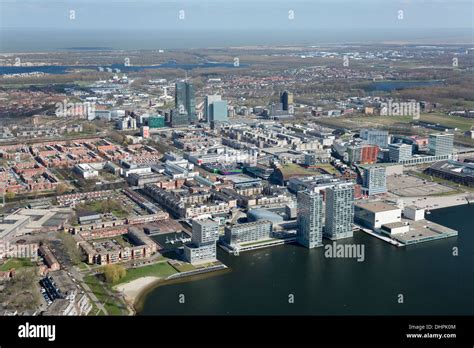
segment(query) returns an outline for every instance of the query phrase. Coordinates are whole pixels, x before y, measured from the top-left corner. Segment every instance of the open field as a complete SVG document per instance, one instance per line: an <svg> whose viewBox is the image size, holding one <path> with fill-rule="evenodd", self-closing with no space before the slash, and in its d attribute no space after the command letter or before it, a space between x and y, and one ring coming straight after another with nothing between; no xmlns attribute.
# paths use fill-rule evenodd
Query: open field
<svg viewBox="0 0 474 348"><path fill-rule="evenodd" d="M312 170L308 169L307 169L297 164L292 163L290 164L286 164L281 167L282 172L289 176L294 175L314 174L318 173Z"/></svg>
<svg viewBox="0 0 474 348"><path fill-rule="evenodd" d="M168 262L161 262L150 265L141 267L133 268L128 268L127 271L126 276L122 278L116 283L112 284L115 285L126 283L134 280L139 278L151 276L154 277L165 278L177 272L173 267L168 264Z"/></svg>
<svg viewBox="0 0 474 348"><path fill-rule="evenodd" d="M115 200L104 200L102 201L98 200L96 201L92 201L78 206L79 209L89 210L94 212L103 214L110 212L115 216L119 218L123 218L129 215L130 212L124 207L120 203L119 201Z"/></svg>
<svg viewBox="0 0 474 348"><path fill-rule="evenodd" d="M108 289L106 284L99 280L96 276L92 275L88 275L84 277L85 283L90 287L92 291L101 303L103 303L109 315L120 315L127 314L128 311L125 305L115 297L111 296L112 290Z"/></svg>
<svg viewBox="0 0 474 348"><path fill-rule="evenodd" d="M30 260L26 258L13 258L8 260L4 263L0 265L0 271L7 271L13 268L17 270L23 268L30 267L34 266L33 262Z"/></svg>
<svg viewBox="0 0 474 348"><path fill-rule="evenodd" d="M328 174L335 175L339 174L339 173L336 168L331 165L331 164L326 163L322 163L314 166L311 168L317 168L322 170L328 173Z"/></svg>
<svg viewBox="0 0 474 348"><path fill-rule="evenodd" d="M347 128L352 129L360 129L366 127L388 127L406 124L407 128L411 122L414 121L412 116L364 116L343 117L321 118L316 119L315 122L330 126ZM436 114L422 114L418 120L433 123L439 123L450 127L454 127L464 131L469 130L474 124L474 120L468 118ZM436 132L436 130L421 128L428 133Z"/></svg>

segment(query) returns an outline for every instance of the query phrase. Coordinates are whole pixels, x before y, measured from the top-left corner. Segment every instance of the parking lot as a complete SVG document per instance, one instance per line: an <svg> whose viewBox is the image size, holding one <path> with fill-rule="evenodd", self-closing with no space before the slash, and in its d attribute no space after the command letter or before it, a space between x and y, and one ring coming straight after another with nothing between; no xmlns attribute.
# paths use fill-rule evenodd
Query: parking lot
<svg viewBox="0 0 474 348"><path fill-rule="evenodd" d="M399 196L411 197L424 196L435 195L453 191L452 189L443 185L433 182L428 181L414 176L404 175L398 175L394 176L387 176L387 185L388 191L395 194Z"/></svg>

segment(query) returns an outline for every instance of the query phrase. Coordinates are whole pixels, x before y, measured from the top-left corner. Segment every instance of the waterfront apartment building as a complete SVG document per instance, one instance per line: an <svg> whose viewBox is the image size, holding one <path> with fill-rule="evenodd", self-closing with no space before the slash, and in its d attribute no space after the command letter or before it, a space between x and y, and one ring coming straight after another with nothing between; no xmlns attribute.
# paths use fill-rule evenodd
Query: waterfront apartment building
<svg viewBox="0 0 474 348"><path fill-rule="evenodd" d="M386 148L388 145L388 139L389 135L388 131L384 130L376 129L362 129L360 135L361 138L365 140L368 144L380 146L378 147L382 148Z"/></svg>
<svg viewBox="0 0 474 348"><path fill-rule="evenodd" d="M192 244L186 244L184 247L184 255L186 260L192 264L196 264L209 262L216 261L216 242L208 244L199 246Z"/></svg>
<svg viewBox="0 0 474 348"><path fill-rule="evenodd" d="M364 168L363 183L362 187L365 194L370 195L382 194L387 192L386 177L386 168L381 166L374 166L372 167Z"/></svg>
<svg viewBox="0 0 474 348"><path fill-rule="evenodd" d="M192 235L191 242L184 245L184 255L186 260L192 264L198 264L200 263L216 261L216 242L219 236L219 232L218 223L212 220L208 219L206 220L193 220L192 225Z"/></svg>
<svg viewBox="0 0 474 348"><path fill-rule="evenodd" d="M212 220L208 219L209 220L192 220L192 242L198 245L206 244L218 241L219 234L218 223Z"/></svg>
<svg viewBox="0 0 474 348"><path fill-rule="evenodd" d="M352 237L353 235L352 226L354 215L354 185L351 183L342 183L326 189L326 207L324 236L332 240L335 240Z"/></svg>
<svg viewBox="0 0 474 348"><path fill-rule="evenodd" d="M390 144L389 147L389 158L391 162L396 162L398 163L409 160L412 158L412 145L401 143L397 143L395 144Z"/></svg>
<svg viewBox="0 0 474 348"><path fill-rule="evenodd" d="M322 246L322 236L323 214L323 210L322 197L319 193L307 191L300 191L297 195L297 242L302 245L308 248L312 248Z"/></svg>
<svg viewBox="0 0 474 348"><path fill-rule="evenodd" d="M267 239L271 237L272 229L272 222L265 220L258 221L233 225L225 227L225 234L224 241L228 244L232 246L242 243L255 242L255 241Z"/></svg>
<svg viewBox="0 0 474 348"><path fill-rule="evenodd" d="M446 133L442 133L438 134L430 134L428 142L428 153L435 156L452 155L453 151L454 135Z"/></svg>

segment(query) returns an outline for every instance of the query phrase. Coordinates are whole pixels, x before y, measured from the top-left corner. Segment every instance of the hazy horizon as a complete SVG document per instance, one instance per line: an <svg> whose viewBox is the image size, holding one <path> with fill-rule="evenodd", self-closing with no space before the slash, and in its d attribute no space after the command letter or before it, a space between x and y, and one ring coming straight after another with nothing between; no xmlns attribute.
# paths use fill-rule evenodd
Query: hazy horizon
<svg viewBox="0 0 474 348"><path fill-rule="evenodd" d="M220 48L246 46L293 46L342 45L387 44L406 44L433 45L440 44L473 45L473 40L468 29L439 29L428 32L421 30L410 30L384 31L368 29L342 30L338 31L331 29L280 31L276 30L261 30L256 33L252 30L228 31L196 30L192 31L182 30L133 31L101 30L58 31L44 29L35 31L18 29L9 29L2 32L11 35L2 35L0 39L0 53L61 51L86 47L96 47L114 50L195 49L212 48Z"/></svg>
<svg viewBox="0 0 474 348"><path fill-rule="evenodd" d="M314 45L323 44L407 42L433 44L438 43L473 44L473 3L469 0L242 0L237 3L229 0L104 0L98 1L86 0L76 1L54 0L0 0L0 52L17 52L61 50L70 47L97 46L115 49L160 49L271 45Z"/></svg>

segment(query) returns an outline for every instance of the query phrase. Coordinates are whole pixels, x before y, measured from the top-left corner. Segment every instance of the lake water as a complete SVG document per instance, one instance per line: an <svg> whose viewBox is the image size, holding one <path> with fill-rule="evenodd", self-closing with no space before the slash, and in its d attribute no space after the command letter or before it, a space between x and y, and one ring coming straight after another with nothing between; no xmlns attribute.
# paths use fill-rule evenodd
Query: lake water
<svg viewBox="0 0 474 348"><path fill-rule="evenodd" d="M231 270L174 281L155 288L144 297L140 314L145 315L474 315L474 225L473 221L474 205L466 205L431 211L429 219L460 231L457 237L398 248L361 232L356 232L354 238L339 242L363 244L365 248L365 260L328 258L324 256L324 248L309 250L296 245L287 245L243 253L239 256L232 256L218 248L218 258L228 266ZM459 247L459 256L453 256L453 247ZM185 303L179 303L181 293L185 296ZM294 295L294 303L289 303L289 294ZM398 303L399 295L403 295L403 304Z"/></svg>
<svg viewBox="0 0 474 348"><path fill-rule="evenodd" d="M100 66L103 68L121 69L119 70L124 73L141 71L151 69L161 69L165 68L182 69L190 70L196 68L210 68L219 67L234 68L234 63L219 63L209 62L198 64L178 64L175 62L171 61L160 65L148 66L126 66L122 64L115 64L108 66ZM41 72L49 74L65 74L73 70L84 69L91 69L98 70L99 66L27 66L23 67L19 66L0 66L0 74L30 73L31 72ZM238 67L244 67L249 65L242 64Z"/></svg>
<svg viewBox="0 0 474 348"><path fill-rule="evenodd" d="M411 88L426 87L440 85L444 82L436 80L431 80L427 81L381 81L370 83L366 89L369 91L389 91L405 89Z"/></svg>

